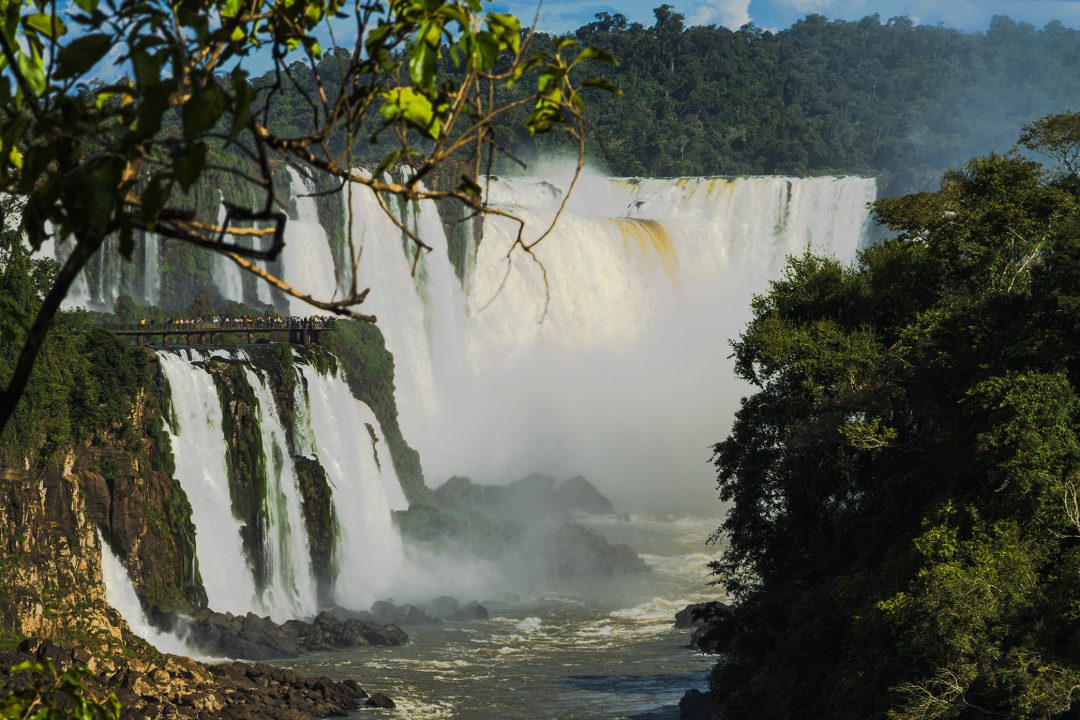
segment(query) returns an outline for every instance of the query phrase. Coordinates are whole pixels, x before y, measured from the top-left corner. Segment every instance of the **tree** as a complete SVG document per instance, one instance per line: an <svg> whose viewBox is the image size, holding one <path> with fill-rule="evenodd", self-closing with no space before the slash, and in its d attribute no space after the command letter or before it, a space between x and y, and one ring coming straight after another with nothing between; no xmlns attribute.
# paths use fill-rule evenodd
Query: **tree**
<svg viewBox="0 0 1080 720"><path fill-rule="evenodd" d="M1069 173L1080 173L1080 113L1062 113L1044 117L1024 127L1019 143L1029 149L1043 154L1058 163Z"/></svg>
<svg viewBox="0 0 1080 720"><path fill-rule="evenodd" d="M808 254L791 260L784 276L753 302L753 319L734 346L737 373L757 387L740 408L730 436L714 448L721 498L731 504L719 535L728 542L715 573L737 602L738 633L711 680L731 718L1035 718L1075 717L1080 684L1080 618L1073 601L1080 588L1077 493L1080 482L1080 379L1076 321L1080 227L1080 184L1075 174L1054 172L1016 155L991 155L947 175L940 191L876 202L875 213L897 236L862 251L853 267Z"/></svg>
<svg viewBox="0 0 1080 720"><path fill-rule="evenodd" d="M0 193L21 199L20 227L35 250L48 238L72 246L23 341L23 349L0 403L0 432L11 415L58 308L80 270L111 235L120 237L120 251L129 257L138 238L150 233L223 254L245 271L322 310L374 322L358 310L371 288L357 288L358 252L352 247L352 284L344 297L315 298L256 264L276 258L283 247L285 218L274 182L275 169L284 163L331 175L340 190L357 186L374 193L419 253L431 248L386 208L386 194L411 199L454 198L478 213L509 214L487 205L480 183L494 156L505 151L493 131L493 121L520 107L531 108L525 124L532 135L564 130L584 153L583 86L616 89L599 78L577 85L573 72L589 59L614 63L607 53L560 40L550 51L538 52L515 16L483 10L480 0L395 0L347 4L337 0L183 0L165 5L132 0L77 0L70 16L49 0L4 0L0 30ZM192 211L189 196L210 175L247 183L256 199L248 205L229 204L223 222ZM455 157L461 163L458 181L439 191L426 190L423 180ZM305 115L301 130L274 121L284 104L298 101ZM494 92L502 85L532 83L530 92L500 105ZM385 149L372 173L358 169L356 160L372 147ZM273 69L264 81L254 82L245 66L268 60ZM398 163L413 168L404 181L387 180L383 172ZM111 61L124 75L105 83L98 79ZM514 249L528 253L547 233L527 244L520 232ZM343 29L352 42L347 51L335 40Z"/></svg>

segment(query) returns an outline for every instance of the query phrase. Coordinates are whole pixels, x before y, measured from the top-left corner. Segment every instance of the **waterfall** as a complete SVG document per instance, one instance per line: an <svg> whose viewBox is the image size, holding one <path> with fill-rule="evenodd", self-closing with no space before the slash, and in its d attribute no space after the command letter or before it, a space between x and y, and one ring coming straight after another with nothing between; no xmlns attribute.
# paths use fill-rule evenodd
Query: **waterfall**
<svg viewBox="0 0 1080 720"><path fill-rule="evenodd" d="M161 276L158 259L161 240L155 235L146 232L143 237L144 254L143 259L143 303L147 305L157 305L160 299Z"/></svg>
<svg viewBox="0 0 1080 720"><path fill-rule="evenodd" d="M517 236L515 223L488 215L469 279L467 303L459 322L445 336L461 338L455 351L452 339L437 340L453 297L430 291L450 275L435 262L427 266L426 288L407 296L394 276L402 272L388 263L377 275L387 311L377 314L396 361L399 411L407 439L420 452L428 479L435 484L455 473L486 482L504 482L538 470L557 475L585 474L615 496L655 507L711 502L713 481L707 448L725 435L744 387L732 380L729 343L749 319L749 300L779 276L787 256L811 249L851 262L870 225L867 203L876 198L876 182L867 178L613 179L587 175L580 181L553 232L529 255L519 250L506 257ZM564 178L497 178L490 187L492 204L524 218L526 243L546 229L563 199Z"/></svg>
<svg viewBox="0 0 1080 720"><path fill-rule="evenodd" d="M285 247L282 254L285 279L295 288L319 300L327 301L333 299L338 284L332 250L326 233L319 220L316 202L311 195L315 190L313 184L292 167L287 166L290 182L291 197L295 204L296 216L287 221L285 233ZM316 309L303 301L290 297L289 302L290 313L294 315L310 315Z"/></svg>
<svg viewBox="0 0 1080 720"><path fill-rule="evenodd" d="M243 290L241 270L232 260L220 253L214 253L211 259L211 275L221 297L226 300L234 302L243 302ZM224 225L227 212L223 202L219 202L217 220L218 225ZM237 238L233 238L234 243Z"/></svg>
<svg viewBox="0 0 1080 720"><path fill-rule="evenodd" d="M310 547L303 518L299 486L286 434L272 390L261 375L244 364L245 375L258 400L258 412L267 477L265 505L267 522L266 527L267 582L263 594L263 603L270 616L279 622L293 618L314 616L318 612L316 585L310 557Z"/></svg>
<svg viewBox="0 0 1080 720"><path fill-rule="evenodd" d="M316 457L327 473L332 489L333 506L340 530L336 551L338 568L333 590L335 603L348 608L365 609L374 601L386 596L405 562L401 541L392 521L391 510L407 508L407 503L393 468L378 422L369 407L353 397L340 370L325 376L309 365L297 364L299 380L296 390L298 452ZM372 443L372 432L379 442Z"/></svg>
<svg viewBox="0 0 1080 720"><path fill-rule="evenodd" d="M221 405L216 384L209 373L192 362L204 359L198 352L188 351L186 357L167 352L157 353L169 384L173 414L178 426L170 429L176 476L192 507L192 519L196 532L196 552L209 607L220 612L245 613L249 611L264 612L256 587L253 572L245 556L241 534L241 523L233 514L229 485Z"/></svg>
<svg viewBox="0 0 1080 720"><path fill-rule="evenodd" d="M465 321L465 299L448 258L446 237L434 201L399 203L396 198L387 198L385 211L373 193L363 190L352 193L353 242L360 260L358 268L358 287L373 289L361 310L375 315L395 362L395 382L400 421L405 437L410 440L423 429L423 419L440 415L437 383L453 384L453 374L464 368L463 326ZM421 254L415 278L412 273L414 248L386 211L419 235L433 251Z"/></svg>
<svg viewBox="0 0 1080 720"><path fill-rule="evenodd" d="M126 569L120 560L98 532L98 538L101 549L101 564L107 602L123 617L134 634L146 641L161 652L179 655L192 655L191 651L181 638L173 634L160 631L153 626L145 614Z"/></svg>

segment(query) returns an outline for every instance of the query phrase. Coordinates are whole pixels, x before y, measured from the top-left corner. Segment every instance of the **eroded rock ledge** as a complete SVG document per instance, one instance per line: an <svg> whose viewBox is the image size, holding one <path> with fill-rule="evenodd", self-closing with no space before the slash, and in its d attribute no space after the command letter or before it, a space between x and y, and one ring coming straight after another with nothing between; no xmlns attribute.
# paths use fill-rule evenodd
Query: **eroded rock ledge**
<svg viewBox="0 0 1080 720"><path fill-rule="evenodd" d="M264 665L235 662L216 665L205 665L188 658L165 656L161 662L133 659L117 665L109 663L95 667L95 676L100 685L96 690L107 689L115 692L122 706L122 717L126 719L155 720L166 718L227 718L231 720L311 720L344 715L363 707L393 707L393 701L378 693L369 696L354 680L338 681L323 677L305 677L291 671ZM5 680L6 668L25 660L50 661L62 668L87 663L81 653L66 650L46 641L26 640L15 654L0 654L0 680Z"/></svg>
<svg viewBox="0 0 1080 720"><path fill-rule="evenodd" d="M270 619L250 613L240 616L225 613L207 612L200 619L185 622L181 628L187 642L210 656L237 658L248 660L266 660L296 657L307 652L316 652L338 648L362 646L397 646L409 641L407 634L394 624L382 624L364 619L352 618L340 619L334 612L321 612L311 623L292 619L281 625Z"/></svg>

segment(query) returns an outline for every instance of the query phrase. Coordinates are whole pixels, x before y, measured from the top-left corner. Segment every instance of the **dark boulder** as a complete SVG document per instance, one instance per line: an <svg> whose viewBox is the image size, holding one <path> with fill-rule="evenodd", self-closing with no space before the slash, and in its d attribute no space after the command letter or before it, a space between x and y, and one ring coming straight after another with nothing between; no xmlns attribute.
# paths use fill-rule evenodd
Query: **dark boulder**
<svg viewBox="0 0 1080 720"><path fill-rule="evenodd" d="M428 625L440 622L438 618L428 614L425 609L411 604L406 604L399 606L387 601L378 601L372 605L371 610L366 614L373 622L403 626Z"/></svg>
<svg viewBox="0 0 1080 720"><path fill-rule="evenodd" d="M555 503L565 511L597 515L614 514L614 508L610 500L604 496L587 480L579 475L561 482L554 492Z"/></svg>
<svg viewBox="0 0 1080 720"><path fill-rule="evenodd" d="M365 703L365 707L374 707L386 709L394 709L396 706L393 700L387 696L381 693L374 693L368 697Z"/></svg>
<svg viewBox="0 0 1080 720"><path fill-rule="evenodd" d="M456 613L461 609L460 602L455 598L451 596L439 596L425 605L427 612L434 616L442 618L448 618Z"/></svg>
<svg viewBox="0 0 1080 720"><path fill-rule="evenodd" d="M407 642L408 637L398 626L351 618L342 620L330 612L322 612L310 623L298 620L291 620L283 624L250 613L240 618L227 613L205 612L201 618L187 621L186 630L188 641L209 655L250 660L264 660L295 657L304 653L343 647L374 645L399 645Z"/></svg>
<svg viewBox="0 0 1080 720"><path fill-rule="evenodd" d="M490 615L487 609L477 601L473 601L450 615L447 619L455 621L485 621L489 619Z"/></svg>
<svg viewBox="0 0 1080 720"><path fill-rule="evenodd" d="M551 528L541 539L541 544L546 552L549 570L555 577L575 577L589 575L607 575L648 571L648 566L629 545L610 543L596 531L574 523Z"/></svg>
<svg viewBox="0 0 1080 720"><path fill-rule="evenodd" d="M721 716L722 707L716 698L712 693L691 689L686 692L679 703L681 720L718 720Z"/></svg>
<svg viewBox="0 0 1080 720"><path fill-rule="evenodd" d="M691 629L690 647L703 653L714 654L725 651L734 638L737 626L735 611L732 607L722 602L714 601L689 605L675 615L675 628Z"/></svg>

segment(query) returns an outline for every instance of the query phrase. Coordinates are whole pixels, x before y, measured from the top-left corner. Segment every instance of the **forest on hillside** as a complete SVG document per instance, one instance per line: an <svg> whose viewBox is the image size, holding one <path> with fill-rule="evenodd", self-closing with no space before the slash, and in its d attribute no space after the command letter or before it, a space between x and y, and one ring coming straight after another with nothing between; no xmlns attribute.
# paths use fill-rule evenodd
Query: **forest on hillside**
<svg viewBox="0 0 1080 720"><path fill-rule="evenodd" d="M883 20L877 14L858 21L831 20L812 14L788 29L773 33L748 25L735 32L722 27L687 27L684 17L666 5L656 9L653 26L629 22L624 15L603 13L573 34L580 45L601 47L619 59L621 65L601 72L625 91L623 99L595 92L586 105L595 132L589 155L611 173L626 176L865 173L935 170L960 166L972 155L1011 149L1017 127L1050 113L1080 110L1080 33L1055 22L1041 29L998 15L985 33L967 33L944 27L918 26L905 17ZM535 140L522 130L521 117L511 117L500 129L504 142L518 154L533 159L555 149L561 139L556 134Z"/></svg>
<svg viewBox="0 0 1080 720"><path fill-rule="evenodd" d="M736 31L714 26L687 26L684 17L666 5L656 8L654 24L631 23L624 15L604 13L569 35L581 47L599 48L619 60L616 68L600 62L586 62L586 75L603 77L621 88L623 95L585 88L585 116L591 127L586 149L591 164L612 175L653 177L770 174L806 175L940 172L989 151L1006 152L1013 147L1016 129L1045 115L1080 110L1080 32L1055 21L1041 29L997 15L986 32L968 33L941 26L920 26L905 17L884 20L876 14L857 21L831 20L812 14L786 30L771 32L749 25ZM494 121L495 140L512 156L535 168L537 162L576 156L577 145L563 133L531 135L525 123L533 107L525 104ZM312 110L302 93L287 89L271 99L270 125L283 135L303 135L312 125ZM375 115L364 124L366 144L353 146L354 158L375 164L394 149L391 133L381 132ZM349 54L342 48L327 53L318 67L325 89L334 97L338 62ZM309 96L318 93L311 68L297 62L291 69ZM529 85L520 83L497 92L500 103L524 99ZM522 173L521 165L500 154L492 167L498 173ZM540 33L533 40L538 51L552 52L560 38ZM446 78L460 78L449 53L440 60ZM254 80L255 87L273 87L273 74ZM344 149L343 138L329 142L335 153Z"/></svg>

